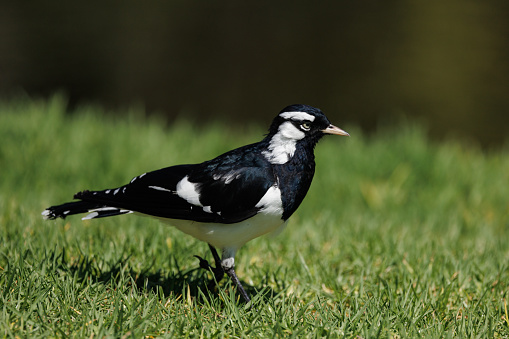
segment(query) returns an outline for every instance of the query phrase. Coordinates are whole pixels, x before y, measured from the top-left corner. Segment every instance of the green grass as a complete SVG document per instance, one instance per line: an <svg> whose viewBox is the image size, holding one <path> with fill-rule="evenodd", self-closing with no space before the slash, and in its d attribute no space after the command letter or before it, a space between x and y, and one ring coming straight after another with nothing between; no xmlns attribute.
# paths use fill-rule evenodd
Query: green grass
<svg viewBox="0 0 509 339"><path fill-rule="evenodd" d="M509 272L509 149L488 152L453 141L435 143L428 140L423 129L409 123L384 128L369 137L353 126L343 126L352 137L327 137L316 147L317 174L305 201L280 236L255 239L240 250L236 257L237 274L253 298L256 311L247 310L227 281L208 291L211 274L199 269L194 253L211 259L206 245L155 220L130 215L82 222L79 217L44 222L39 213L48 206L70 200L75 192L85 189L98 189L119 186L140 173L174 164L200 162L229 149L259 140L266 128L251 126L236 129L223 122L199 128L184 120L168 125L156 118L144 118L139 109L126 114L107 115L98 107L82 107L66 115L65 99L56 96L49 100L14 99L0 104L0 337L181 337L356 337L360 338L445 337L509 338L509 322L507 315Z"/></svg>

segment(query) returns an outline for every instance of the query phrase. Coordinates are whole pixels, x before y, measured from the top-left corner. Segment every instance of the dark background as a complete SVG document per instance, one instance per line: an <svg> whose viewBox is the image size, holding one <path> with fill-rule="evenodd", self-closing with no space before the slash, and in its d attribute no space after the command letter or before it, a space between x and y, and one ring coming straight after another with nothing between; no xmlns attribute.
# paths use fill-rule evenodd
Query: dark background
<svg viewBox="0 0 509 339"><path fill-rule="evenodd" d="M133 104L143 104L148 112L158 112L171 117L186 116L197 122L226 118L235 123L258 121L266 124L284 106L294 103L306 103L322 108L333 122L341 126L351 122L370 130L391 121L393 117L406 116L426 123L434 137L455 136L471 138L486 146L499 145L505 140L509 130L509 1L432 0L428 1L258 1L128 1L6 1L0 0L0 98L7 99L22 92L34 97L48 96L58 90L66 93L72 105L90 102L121 110Z"/></svg>

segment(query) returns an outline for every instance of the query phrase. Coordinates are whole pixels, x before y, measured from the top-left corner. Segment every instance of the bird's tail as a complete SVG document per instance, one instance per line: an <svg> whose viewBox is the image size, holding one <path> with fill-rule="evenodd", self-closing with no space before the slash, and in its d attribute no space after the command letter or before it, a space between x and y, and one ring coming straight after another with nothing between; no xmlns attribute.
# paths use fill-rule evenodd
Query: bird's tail
<svg viewBox="0 0 509 339"><path fill-rule="evenodd" d="M81 219L83 220L106 217L130 213L132 213L132 211L115 207L107 206L101 203L88 201L76 201L74 202L70 202L59 205L49 207L41 213L45 219L53 220L59 218L65 219L67 216L72 215L86 213L90 213ZM85 193L90 193L86 190L85 192L81 192L75 195L75 198L79 198L79 195Z"/></svg>

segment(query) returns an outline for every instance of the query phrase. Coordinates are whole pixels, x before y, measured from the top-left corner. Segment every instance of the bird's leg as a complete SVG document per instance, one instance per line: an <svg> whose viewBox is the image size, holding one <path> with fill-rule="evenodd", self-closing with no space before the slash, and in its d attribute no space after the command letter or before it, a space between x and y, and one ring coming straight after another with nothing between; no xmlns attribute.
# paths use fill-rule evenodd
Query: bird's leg
<svg viewBox="0 0 509 339"><path fill-rule="evenodd" d="M250 298L244 289L237 276L234 269L234 257L236 250L232 248L225 248L222 253L222 257L221 266L225 273L229 276L232 281L236 286L238 290L246 302L246 303L250 303Z"/></svg>
<svg viewBox="0 0 509 339"><path fill-rule="evenodd" d="M208 262L208 261L196 255L194 256L200 260L200 267L209 271L209 270L213 272L216 282L219 282L224 276L224 272L228 275L237 288L239 292L247 303L251 300L248 294L244 289L237 276L234 269L234 260L235 250L229 249L224 249L222 255L223 253L223 260L221 260L216 250L213 246L209 244L210 249L214 258L215 263L216 267L212 267Z"/></svg>
<svg viewBox="0 0 509 339"><path fill-rule="evenodd" d="M208 261L196 255L194 256L199 259L200 263L199 262L200 267L208 271L211 270L214 275L216 283L217 282L219 282L224 276L225 271L224 271L222 267L220 258L217 252L217 251L212 245L208 244L214 258L215 263L215 267L212 267L208 262Z"/></svg>
<svg viewBox="0 0 509 339"><path fill-rule="evenodd" d="M218 282L223 279L225 271L224 270L221 264L221 260L216 250L213 246L209 244L209 247L211 251L215 261L215 268L211 268L214 274L216 282Z"/></svg>
<svg viewBox="0 0 509 339"><path fill-rule="evenodd" d="M245 291L236 274L234 270L234 268L233 266L225 270L226 273L234 283L236 286L238 290L246 302L246 303L250 302L250 298L246 291Z"/></svg>

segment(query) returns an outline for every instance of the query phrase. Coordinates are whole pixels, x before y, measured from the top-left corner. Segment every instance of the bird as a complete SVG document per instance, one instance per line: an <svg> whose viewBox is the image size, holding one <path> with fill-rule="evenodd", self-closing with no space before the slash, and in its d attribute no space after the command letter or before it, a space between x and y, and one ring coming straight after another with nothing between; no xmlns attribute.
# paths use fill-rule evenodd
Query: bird
<svg viewBox="0 0 509 339"><path fill-rule="evenodd" d="M41 213L45 219L65 218L71 215L88 213L82 219L87 220L133 213L156 218L208 244L215 262L215 268L198 255L199 266L212 272L217 283L227 274L247 304L251 300L235 273L235 255L239 248L249 241L265 234L282 230L290 217L297 209L309 190L315 171L314 149L319 140L326 135L350 136L347 132L332 124L320 109L308 105L294 104L286 107L274 118L266 135L261 141L234 149L202 163L176 165L138 175L124 186L96 191L86 190L74 194L75 201L49 207ZM220 257L216 249L221 251Z"/></svg>

